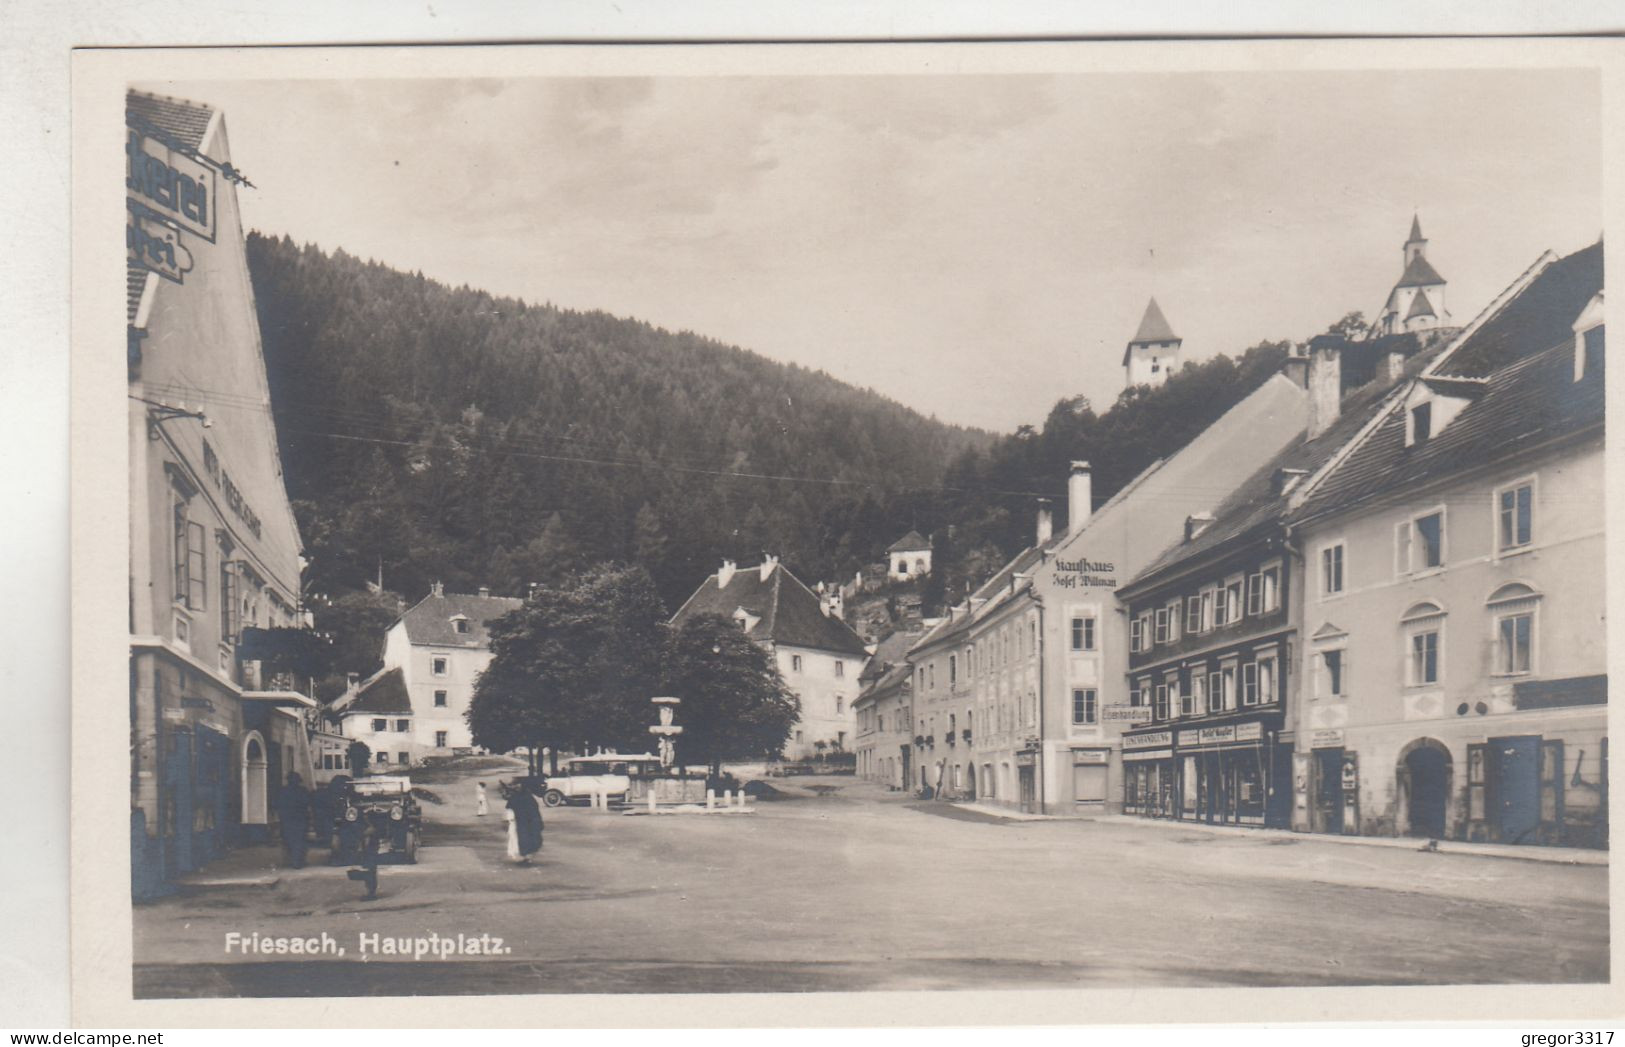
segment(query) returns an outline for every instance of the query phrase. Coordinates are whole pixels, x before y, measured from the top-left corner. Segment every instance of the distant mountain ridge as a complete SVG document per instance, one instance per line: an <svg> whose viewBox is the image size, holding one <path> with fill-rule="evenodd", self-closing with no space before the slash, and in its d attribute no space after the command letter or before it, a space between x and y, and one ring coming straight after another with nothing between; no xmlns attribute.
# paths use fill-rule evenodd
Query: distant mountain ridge
<svg viewBox="0 0 1625 1047"><path fill-rule="evenodd" d="M352 589L382 573L385 587L415 596L439 579L456 592L486 586L508 595L595 559L635 559L649 566L668 601L688 590L726 555L751 563L767 550L815 578L842 560L873 558L896 534L871 509L900 491L937 486L951 460L992 445L993 435L928 418L870 390L687 332L672 333L637 320L539 305L444 284L335 251L250 233L248 255L284 465L310 558L309 583L325 591Z"/></svg>

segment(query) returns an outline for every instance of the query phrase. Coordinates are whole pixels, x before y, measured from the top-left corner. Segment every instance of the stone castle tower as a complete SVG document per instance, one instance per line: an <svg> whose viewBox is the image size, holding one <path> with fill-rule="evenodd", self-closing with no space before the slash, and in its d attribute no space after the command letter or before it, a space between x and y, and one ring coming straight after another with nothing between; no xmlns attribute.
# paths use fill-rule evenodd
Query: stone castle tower
<svg viewBox="0 0 1625 1047"><path fill-rule="evenodd" d="M1427 240L1423 237L1417 217L1413 216L1413 222L1409 237L1403 246L1403 271L1399 280L1391 291L1377 320L1376 333L1384 335L1411 332L1421 332L1449 326L1450 315L1445 306L1445 280L1426 259Z"/></svg>
<svg viewBox="0 0 1625 1047"><path fill-rule="evenodd" d="M1137 332L1127 344L1123 359L1127 386L1148 385L1155 387L1166 381L1168 375L1181 365L1180 355L1182 340L1172 329L1153 297L1148 303Z"/></svg>

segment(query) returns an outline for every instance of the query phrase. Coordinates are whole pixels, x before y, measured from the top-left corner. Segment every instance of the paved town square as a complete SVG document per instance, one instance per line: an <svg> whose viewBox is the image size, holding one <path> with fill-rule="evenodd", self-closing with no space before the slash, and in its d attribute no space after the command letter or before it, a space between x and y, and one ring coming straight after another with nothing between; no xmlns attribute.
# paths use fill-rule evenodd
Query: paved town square
<svg viewBox="0 0 1625 1047"><path fill-rule="evenodd" d="M752 804L748 815L632 816L577 807L548 812L544 849L531 867L505 861L501 819L476 817L468 779L431 787L446 802L429 806L418 866L382 866L378 899L362 902L360 886L324 864L273 872L270 848L249 851L211 869L209 884L136 909L136 995L149 997L481 993L800 991L980 988L1594 982L1608 979L1607 868L1233 831L1223 833L1125 820L1014 820L906 797L853 778L832 776L779 783L786 799ZM501 937L503 954L447 958L360 954L362 935L408 939ZM344 957L226 955L229 933L267 938L334 938Z"/></svg>

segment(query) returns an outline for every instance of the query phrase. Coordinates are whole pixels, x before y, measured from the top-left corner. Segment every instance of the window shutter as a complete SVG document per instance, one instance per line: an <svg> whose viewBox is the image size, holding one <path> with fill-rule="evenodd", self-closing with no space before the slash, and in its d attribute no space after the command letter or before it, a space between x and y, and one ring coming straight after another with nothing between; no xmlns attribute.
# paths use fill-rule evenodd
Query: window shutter
<svg viewBox="0 0 1625 1047"><path fill-rule="evenodd" d="M1407 521L1396 526L1395 533L1395 575L1403 575L1409 573L1411 560L1411 523Z"/></svg>
<svg viewBox="0 0 1625 1047"><path fill-rule="evenodd" d="M205 606L206 585L205 570L204 528L201 524L194 522L187 522L188 538L187 558L188 583L186 603L189 608L195 610L202 610Z"/></svg>

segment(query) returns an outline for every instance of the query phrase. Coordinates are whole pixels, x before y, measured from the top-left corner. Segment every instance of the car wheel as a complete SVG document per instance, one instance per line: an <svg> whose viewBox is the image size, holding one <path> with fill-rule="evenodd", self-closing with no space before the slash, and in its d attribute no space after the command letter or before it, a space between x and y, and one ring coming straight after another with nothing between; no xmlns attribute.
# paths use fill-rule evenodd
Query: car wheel
<svg viewBox="0 0 1625 1047"><path fill-rule="evenodd" d="M403 862L415 865L415 857L419 842L419 833L416 829L407 834L402 852Z"/></svg>
<svg viewBox="0 0 1625 1047"><path fill-rule="evenodd" d="M544 794L543 801L546 806L552 808L561 807L565 802L565 796L559 791L555 789L549 789Z"/></svg>

